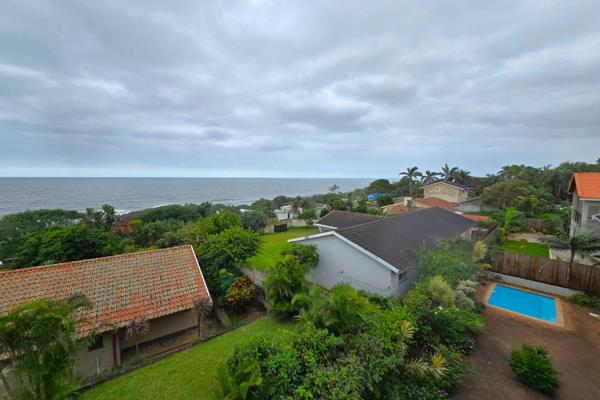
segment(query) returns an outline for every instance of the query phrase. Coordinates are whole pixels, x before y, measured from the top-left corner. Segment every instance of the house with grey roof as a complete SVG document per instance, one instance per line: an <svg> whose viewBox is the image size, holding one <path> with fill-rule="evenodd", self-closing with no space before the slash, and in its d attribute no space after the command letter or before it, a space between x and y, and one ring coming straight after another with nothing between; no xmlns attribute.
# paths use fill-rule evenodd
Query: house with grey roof
<svg viewBox="0 0 600 400"><path fill-rule="evenodd" d="M311 272L307 279L311 282L329 288L343 281L360 290L364 290L387 296L401 296L408 291L416 279L417 251L422 248L433 249L439 242L459 236L470 237L470 232L476 222L455 213L436 207L430 207L390 217L376 217L364 222L359 221L360 217L345 214L326 221L329 230L314 235L288 240L301 244L316 244L320 262ZM354 219L359 222L353 225L339 226Z"/></svg>
<svg viewBox="0 0 600 400"><path fill-rule="evenodd" d="M337 210L333 210L323 217L315 221L314 225L318 227L321 232L324 232L356 225L379 220L383 217L374 215L344 211Z"/></svg>

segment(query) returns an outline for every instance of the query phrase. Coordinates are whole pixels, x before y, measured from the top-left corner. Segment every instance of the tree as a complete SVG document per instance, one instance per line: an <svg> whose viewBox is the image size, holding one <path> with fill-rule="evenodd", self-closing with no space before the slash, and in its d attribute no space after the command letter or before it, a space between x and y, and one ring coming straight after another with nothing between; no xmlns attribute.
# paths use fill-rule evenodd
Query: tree
<svg viewBox="0 0 600 400"><path fill-rule="evenodd" d="M109 204L103 204L102 207L103 216L102 217L102 222L105 227L109 230L111 229L114 224L114 223L118 221L118 217L113 206Z"/></svg>
<svg viewBox="0 0 600 400"><path fill-rule="evenodd" d="M295 257L288 255L284 259L277 262L277 264L269 269L269 273L263 284L269 307L269 311L282 318L289 318L298 314L301 306L292 302L293 298L300 293L304 293L307 285L305 278L309 271L308 267L300 263Z"/></svg>
<svg viewBox="0 0 600 400"><path fill-rule="evenodd" d="M471 176L470 171L463 169L458 169L454 175L454 178L456 182L466 185L468 184L471 178Z"/></svg>
<svg viewBox="0 0 600 400"><path fill-rule="evenodd" d="M453 181L455 178L456 174L458 170L458 167L449 167L447 163L445 163L442 167L442 171L440 175L443 179L445 181Z"/></svg>
<svg viewBox="0 0 600 400"><path fill-rule="evenodd" d="M423 176L421 172L418 171L418 167L414 165L414 167L407 168L407 170L398 174L401 176L403 176L402 180L406 180L409 184L409 191L411 195L413 192L413 186L414 180L418 178Z"/></svg>
<svg viewBox="0 0 600 400"><path fill-rule="evenodd" d="M153 222L161 220L176 220L186 222L199 219L200 215L199 211L195 205L179 205L176 204L172 205L168 205L144 210L136 213L136 219L138 219L145 223Z"/></svg>
<svg viewBox="0 0 600 400"><path fill-rule="evenodd" d="M121 253L123 249L123 243L119 235L81 224L64 227L56 227L49 230L31 234L25 242L19 247L17 255L19 267L59 263L112 255Z"/></svg>
<svg viewBox="0 0 600 400"><path fill-rule="evenodd" d="M134 220L130 221L129 226L131 237L136 245L141 247L157 245L158 247L159 243L163 247L168 247L168 243L177 244L181 242L181 238L177 236L176 232L184 226L183 221L174 219L166 219L164 220L157 220L149 222L144 222L140 220Z"/></svg>
<svg viewBox="0 0 600 400"><path fill-rule="evenodd" d="M126 336L133 340L135 344L136 351L136 355L139 355L139 340L148 334L150 330L150 323L148 319L144 317L135 317L126 324L125 330Z"/></svg>
<svg viewBox="0 0 600 400"><path fill-rule="evenodd" d="M87 340L78 340L75 335L77 326L80 322L79 311L90 307L89 303L84 296L74 296L63 301L42 299L20 305L0 318L0 353L8 355L19 385L15 394L20 398L41 400L70 398L78 386L73 373L77 350L88 342Z"/></svg>
<svg viewBox="0 0 600 400"><path fill-rule="evenodd" d="M505 238L509 233L514 232L523 227L523 214L519 211L514 208L510 207L503 210L496 212L493 217L499 224L499 228L501 237Z"/></svg>
<svg viewBox="0 0 600 400"><path fill-rule="evenodd" d="M590 255L594 254L600 250L600 236L583 234L581 235L576 235L569 237L545 238L543 240L550 248L558 250L566 250L570 252L569 267L567 280L570 280L572 268L576 253Z"/></svg>
<svg viewBox="0 0 600 400"><path fill-rule="evenodd" d="M273 216L273 210L279 207L274 203L274 201L262 198L258 200L257 200L250 205L250 208L255 211L260 212L269 216Z"/></svg>
<svg viewBox="0 0 600 400"><path fill-rule="evenodd" d="M329 192L333 194L337 193L338 189L340 188L339 185L335 184L333 184L333 185L329 187Z"/></svg>
<svg viewBox="0 0 600 400"><path fill-rule="evenodd" d="M323 306L322 324L329 330L336 334L353 332L358 330L365 325L368 319L373 317L377 309L373 304L369 303L368 299L350 285L346 283L340 283L333 287L327 301Z"/></svg>
<svg viewBox="0 0 600 400"><path fill-rule="evenodd" d="M424 175L422 177L422 183L426 185L436 182L438 179L437 177L441 175L439 172L435 172L428 170L426 170Z"/></svg>
<svg viewBox="0 0 600 400"><path fill-rule="evenodd" d="M481 197L483 202L495 208L500 208L515 205L515 199L520 195L529 187L526 181L519 179L513 179L515 180L501 181L496 183L486 188L483 192Z"/></svg>
<svg viewBox="0 0 600 400"><path fill-rule="evenodd" d="M211 213L212 209L212 204L210 201L206 201L201 203L196 207L199 214L202 218L205 218Z"/></svg>
<svg viewBox="0 0 600 400"><path fill-rule="evenodd" d="M245 263L247 259L257 254L261 246L261 238L259 234L239 227L233 227L216 234L209 235L195 248L198 260L203 269L206 282L213 297L219 298L225 294L222 287L219 284L221 280L219 274L221 270L225 270L237 276L240 274L240 269Z"/></svg>
<svg viewBox="0 0 600 400"><path fill-rule="evenodd" d="M6 215L0 219L0 260L4 260L16 257L18 249L25 241L30 234L46 230L55 227L63 227L75 224L82 218L82 214L76 211L56 209L54 210L43 209L34 211L27 211Z"/></svg>
<svg viewBox="0 0 600 400"><path fill-rule="evenodd" d="M378 179L372 182L371 182L367 188L367 193L379 193L383 194L391 192L393 190L393 186L388 179Z"/></svg>
<svg viewBox="0 0 600 400"><path fill-rule="evenodd" d="M241 220L242 226L246 229L251 229L256 232L260 231L266 226L268 221L266 215L260 212L254 211L246 211L241 214Z"/></svg>
<svg viewBox="0 0 600 400"><path fill-rule="evenodd" d="M197 316L197 332L198 338L202 338L204 326L205 319L209 316L213 309L213 305L209 297L201 297L194 300L193 305L195 311Z"/></svg>

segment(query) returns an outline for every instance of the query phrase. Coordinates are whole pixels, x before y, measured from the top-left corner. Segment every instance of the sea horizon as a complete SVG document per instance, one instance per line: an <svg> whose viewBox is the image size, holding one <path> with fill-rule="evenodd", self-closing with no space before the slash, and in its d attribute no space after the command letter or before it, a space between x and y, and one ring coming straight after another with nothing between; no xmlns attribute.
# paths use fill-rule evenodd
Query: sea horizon
<svg viewBox="0 0 600 400"><path fill-rule="evenodd" d="M349 191L367 186L374 178L291 178L269 177L81 177L0 177L0 217L9 214L28 210L61 208L82 211L89 207L98 208L107 203L112 205L119 214L172 204L200 203L206 201L231 205L249 204L261 198L271 199L279 195L292 196L308 196L325 193L332 184L340 185L340 191Z"/></svg>

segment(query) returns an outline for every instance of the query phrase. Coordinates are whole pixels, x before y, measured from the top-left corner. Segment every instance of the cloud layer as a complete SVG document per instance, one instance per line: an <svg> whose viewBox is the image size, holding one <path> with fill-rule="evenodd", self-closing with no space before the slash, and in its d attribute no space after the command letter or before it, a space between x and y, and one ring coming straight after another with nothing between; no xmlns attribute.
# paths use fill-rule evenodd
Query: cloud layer
<svg viewBox="0 0 600 400"><path fill-rule="evenodd" d="M508 163L550 164L569 159L592 161L600 155L600 8L596 1L514 1L484 2L312 1L178 2L64 1L7 1L0 16L0 175L149 176L254 176L361 177L392 176L409 165L434 170L445 162L482 174Z"/></svg>

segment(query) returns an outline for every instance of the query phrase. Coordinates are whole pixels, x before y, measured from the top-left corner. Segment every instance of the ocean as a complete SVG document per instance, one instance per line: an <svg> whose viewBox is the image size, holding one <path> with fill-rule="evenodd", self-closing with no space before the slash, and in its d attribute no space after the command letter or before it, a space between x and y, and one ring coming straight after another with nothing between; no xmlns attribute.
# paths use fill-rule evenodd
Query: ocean
<svg viewBox="0 0 600 400"><path fill-rule="evenodd" d="M83 211L88 207L99 208L102 204L109 203L121 214L132 211L169 204L200 203L204 201L233 205L248 204L260 198L272 198L279 195L294 196L298 195L305 196L327 192L330 185L337 184L341 191L348 191L367 186L373 179L324 178L320 179L306 178L0 178L0 216L15 212L45 208L59 208Z"/></svg>

